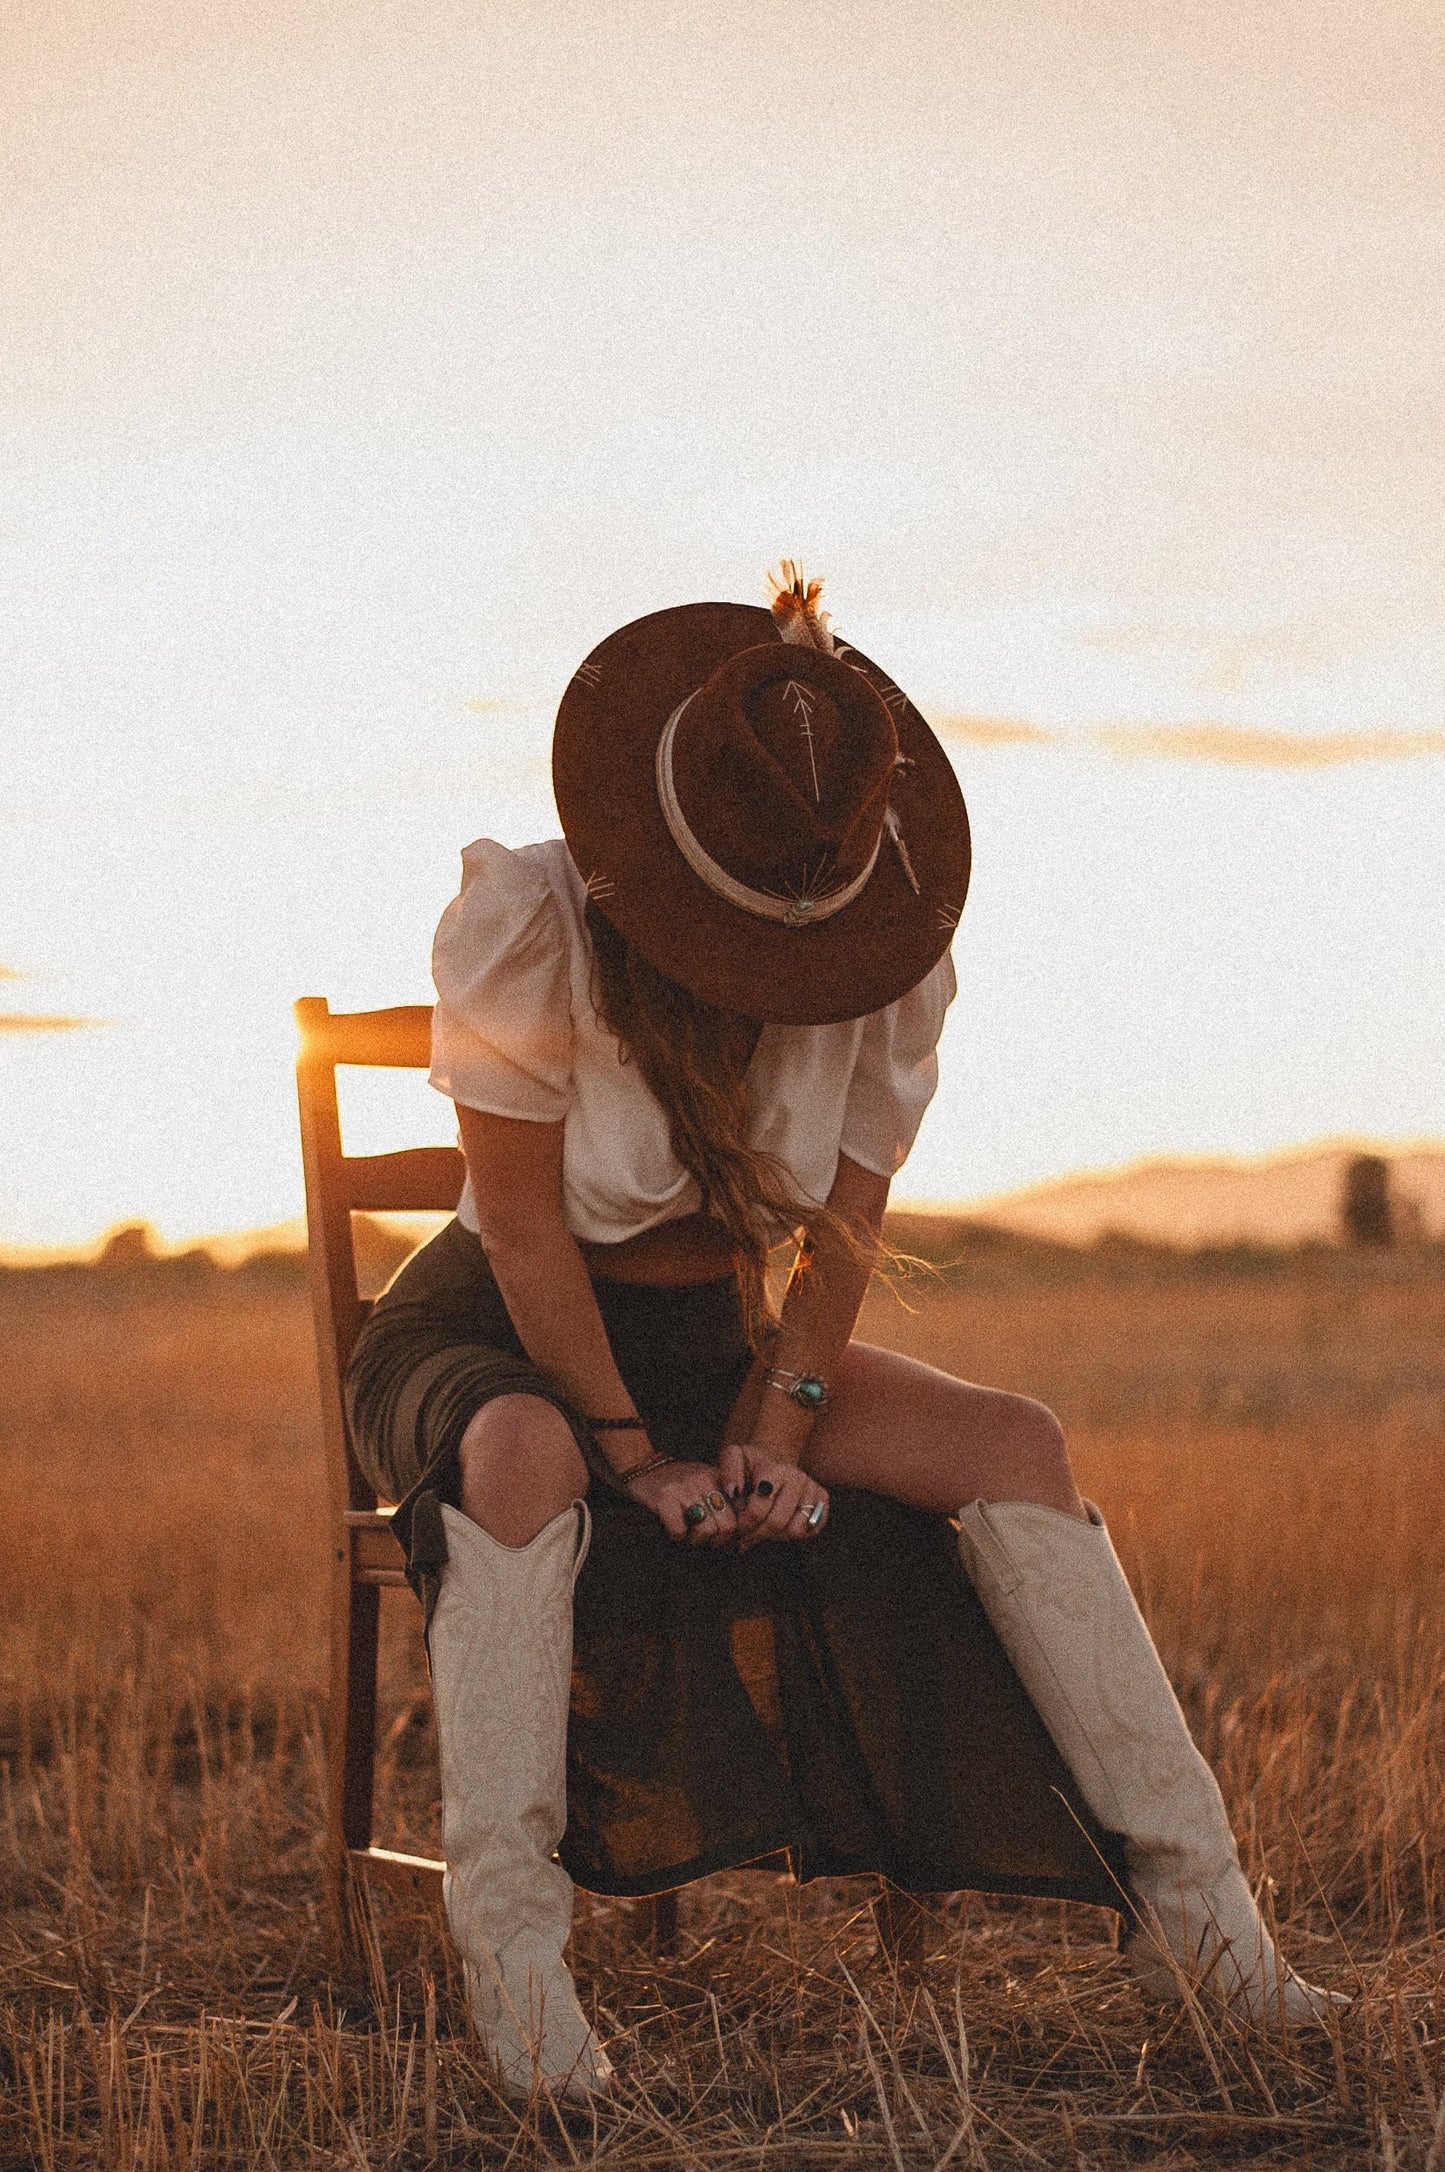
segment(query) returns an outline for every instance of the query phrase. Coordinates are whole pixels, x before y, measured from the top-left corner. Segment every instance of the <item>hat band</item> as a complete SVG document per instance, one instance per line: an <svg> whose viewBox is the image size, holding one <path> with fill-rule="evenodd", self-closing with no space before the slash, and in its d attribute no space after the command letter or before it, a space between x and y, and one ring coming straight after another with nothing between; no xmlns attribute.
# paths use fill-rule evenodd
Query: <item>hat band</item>
<svg viewBox="0 0 1445 2172"><path fill-rule="evenodd" d="M679 720L694 695L690 694L671 714L659 740L656 759L656 775L659 800L669 832L689 867L717 897L752 916L797 929L834 916L860 895L874 871L882 844L882 829L862 872L845 885L821 894L807 890L792 897L757 891L734 878L708 853L687 822L676 792L673 769L673 748Z"/></svg>

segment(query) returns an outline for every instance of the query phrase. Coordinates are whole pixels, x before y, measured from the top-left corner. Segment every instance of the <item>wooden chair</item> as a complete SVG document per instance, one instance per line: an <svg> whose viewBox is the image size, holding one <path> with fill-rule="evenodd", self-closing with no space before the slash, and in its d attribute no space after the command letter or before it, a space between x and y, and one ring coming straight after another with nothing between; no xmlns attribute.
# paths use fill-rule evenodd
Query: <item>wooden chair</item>
<svg viewBox="0 0 1445 2172"><path fill-rule="evenodd" d="M440 1900L443 1863L373 1845L376 1696L380 1590L406 1583L400 1548L390 1529L392 1508L382 1504L356 1461L346 1419L341 1385L370 1302L358 1293L352 1213L454 1211L466 1170L457 1148L425 1148L348 1158L342 1147L335 1074L337 1065L424 1069L429 1061L431 1009L426 1005L333 1015L325 998L302 998L294 1007L301 1036L297 1073L308 1226L308 1254L329 1494L331 1655L327 1739L325 1874L329 1926L338 1951L353 1946L352 1881L378 1884ZM649 1942L664 1951L676 1938L676 1894L639 1904Z"/></svg>
<svg viewBox="0 0 1445 2172"><path fill-rule="evenodd" d="M429 1061L431 1011L426 1005L333 1016L325 998L303 998L294 1005L301 1036L297 1075L308 1228L308 1257L329 1495L331 1623L326 1785L325 1874L328 1923L337 1948L352 1944L351 1880L357 1877L440 1899L443 1863L376 1847L372 1840L380 1589L405 1584L401 1551L390 1529L391 1509L382 1505L354 1457L341 1387L369 1302L359 1294L351 1217L356 1212L454 1210L466 1172L458 1148L416 1149L376 1156L348 1157L343 1153L335 1076L336 1066L424 1067Z"/></svg>

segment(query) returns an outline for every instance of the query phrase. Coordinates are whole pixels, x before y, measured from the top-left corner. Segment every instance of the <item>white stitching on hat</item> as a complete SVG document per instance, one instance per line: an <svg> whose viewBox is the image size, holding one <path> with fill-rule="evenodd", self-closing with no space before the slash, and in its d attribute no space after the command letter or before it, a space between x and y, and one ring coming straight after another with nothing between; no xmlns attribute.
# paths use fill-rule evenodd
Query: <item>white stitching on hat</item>
<svg viewBox="0 0 1445 2172"><path fill-rule="evenodd" d="M797 680L789 679L783 689L785 698L791 697L791 703L800 721L800 728L807 747L812 775L815 804L821 801L813 738L812 718L816 695Z"/></svg>

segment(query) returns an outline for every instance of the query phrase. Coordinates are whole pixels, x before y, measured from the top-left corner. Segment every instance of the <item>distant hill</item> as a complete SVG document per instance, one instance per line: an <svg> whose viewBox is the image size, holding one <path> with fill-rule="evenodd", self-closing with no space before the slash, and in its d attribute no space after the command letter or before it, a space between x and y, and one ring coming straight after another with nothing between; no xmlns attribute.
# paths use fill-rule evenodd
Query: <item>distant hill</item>
<svg viewBox="0 0 1445 2172"><path fill-rule="evenodd" d="M1089 1245L1108 1231L1185 1247L1243 1242L1277 1246L1337 1238L1344 1169L1360 1153L1377 1153L1387 1160L1398 1217L1426 1237L1445 1238L1445 1143L1419 1142L1397 1147L1359 1140L1331 1141L1258 1159L1152 1159L1111 1171L1063 1178L944 1211L1052 1242Z"/></svg>
<svg viewBox="0 0 1445 2172"><path fill-rule="evenodd" d="M1283 1247L1338 1239L1344 1168L1362 1152L1385 1159L1400 1235L1445 1240L1445 1143L1426 1141L1397 1145L1339 1139L1259 1158L1150 1159L1111 1171L1064 1177L980 1201L951 1204L903 1200L890 1217L890 1237L900 1248L931 1259L952 1248L951 1227L965 1222L977 1233L996 1229L1046 1244L1089 1246L1108 1234L1185 1249L1239 1244ZM37 1268L89 1262L122 1269L186 1258L194 1272L204 1263L231 1269L260 1257L273 1272L304 1269L305 1222L297 1220L211 1238L183 1253L162 1245L144 1225L129 1225L83 1253L0 1247L0 1268ZM357 1217L355 1228L363 1284L377 1289L415 1245L433 1232L442 1216Z"/></svg>

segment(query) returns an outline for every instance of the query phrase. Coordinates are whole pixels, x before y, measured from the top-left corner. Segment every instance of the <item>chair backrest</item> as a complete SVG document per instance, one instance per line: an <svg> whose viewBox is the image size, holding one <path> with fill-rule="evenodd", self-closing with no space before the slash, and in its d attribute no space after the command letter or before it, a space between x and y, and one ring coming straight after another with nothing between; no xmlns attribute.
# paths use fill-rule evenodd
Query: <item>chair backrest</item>
<svg viewBox="0 0 1445 2172"><path fill-rule="evenodd" d="M307 1208L309 1276L314 1316L329 1488L334 1517L377 1507L376 1493L355 1460L345 1416L342 1385L355 1342L370 1305L359 1293L351 1218L354 1212L454 1211L466 1171L458 1148L419 1148L378 1155L349 1157L343 1153L335 1075L337 1065L424 1069L429 1061L432 1007L423 1005L333 1015L325 998L308 997L293 1006L301 1036L297 1074Z"/></svg>

